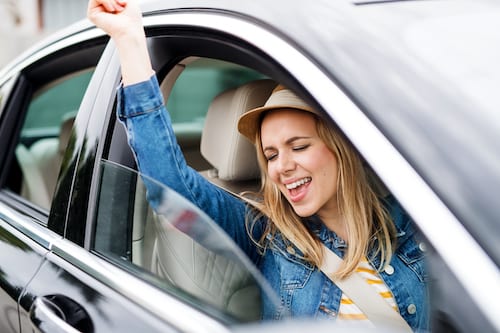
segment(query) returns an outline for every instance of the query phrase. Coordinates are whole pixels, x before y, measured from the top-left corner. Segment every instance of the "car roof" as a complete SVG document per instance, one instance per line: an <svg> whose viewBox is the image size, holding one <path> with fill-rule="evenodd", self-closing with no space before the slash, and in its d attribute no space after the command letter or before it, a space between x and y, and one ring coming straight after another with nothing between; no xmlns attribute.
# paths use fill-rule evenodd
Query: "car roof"
<svg viewBox="0 0 500 333"><path fill-rule="evenodd" d="M45 37L24 51L10 62L0 69L0 86L4 83L2 80L7 80L14 74L50 53L64 48L69 45L87 40L101 37L108 38L102 30L97 29L89 20L85 19L76 22Z"/></svg>

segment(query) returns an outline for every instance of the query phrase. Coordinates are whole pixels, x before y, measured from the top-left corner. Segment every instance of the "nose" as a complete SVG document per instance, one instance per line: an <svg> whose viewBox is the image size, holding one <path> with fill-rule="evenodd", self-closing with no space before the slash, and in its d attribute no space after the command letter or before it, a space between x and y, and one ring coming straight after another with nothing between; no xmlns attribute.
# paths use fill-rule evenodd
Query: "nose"
<svg viewBox="0 0 500 333"><path fill-rule="evenodd" d="M296 164L291 154L285 152L281 152L283 153L279 154L278 161L278 170L279 172L284 174L294 170L296 166Z"/></svg>

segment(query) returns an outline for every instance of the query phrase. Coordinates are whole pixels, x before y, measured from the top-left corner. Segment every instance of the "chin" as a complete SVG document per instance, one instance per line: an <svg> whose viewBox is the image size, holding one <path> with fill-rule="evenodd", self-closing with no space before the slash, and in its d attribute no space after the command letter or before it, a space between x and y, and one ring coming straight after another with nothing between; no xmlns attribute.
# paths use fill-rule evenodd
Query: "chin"
<svg viewBox="0 0 500 333"><path fill-rule="evenodd" d="M294 210L294 211L299 217L304 218L309 217L313 215L318 211L313 209L307 208L304 207L304 208L292 206Z"/></svg>

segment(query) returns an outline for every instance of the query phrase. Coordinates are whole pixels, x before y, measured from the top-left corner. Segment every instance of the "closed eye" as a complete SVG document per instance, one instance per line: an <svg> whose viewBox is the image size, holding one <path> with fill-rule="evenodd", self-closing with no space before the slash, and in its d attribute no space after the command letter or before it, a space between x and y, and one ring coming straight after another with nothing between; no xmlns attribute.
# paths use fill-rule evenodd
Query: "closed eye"
<svg viewBox="0 0 500 333"><path fill-rule="evenodd" d="M266 155L266 157L267 161L271 161L275 160L278 154L275 153L273 154Z"/></svg>
<svg viewBox="0 0 500 333"><path fill-rule="evenodd" d="M306 145L294 146L292 149L295 151L301 151L306 149L311 145L309 144L304 144Z"/></svg>

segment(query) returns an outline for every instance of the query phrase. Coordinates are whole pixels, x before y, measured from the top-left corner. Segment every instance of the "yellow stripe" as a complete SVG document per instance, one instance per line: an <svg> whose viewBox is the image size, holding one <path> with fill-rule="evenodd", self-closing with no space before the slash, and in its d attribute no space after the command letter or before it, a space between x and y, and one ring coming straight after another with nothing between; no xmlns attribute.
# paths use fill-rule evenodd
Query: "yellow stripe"
<svg viewBox="0 0 500 333"><path fill-rule="evenodd" d="M354 302L349 298L342 298L341 300L341 304L354 304Z"/></svg>
<svg viewBox="0 0 500 333"><path fill-rule="evenodd" d="M355 270L358 272L363 272L368 273L374 275L376 271L372 269L360 267L359 267Z"/></svg>
<svg viewBox="0 0 500 333"><path fill-rule="evenodd" d="M380 295L384 298L392 298L392 293L389 291L385 292L379 292Z"/></svg>
<svg viewBox="0 0 500 333"><path fill-rule="evenodd" d="M381 280L373 279L366 279L367 283L370 284L382 284L383 282Z"/></svg>

